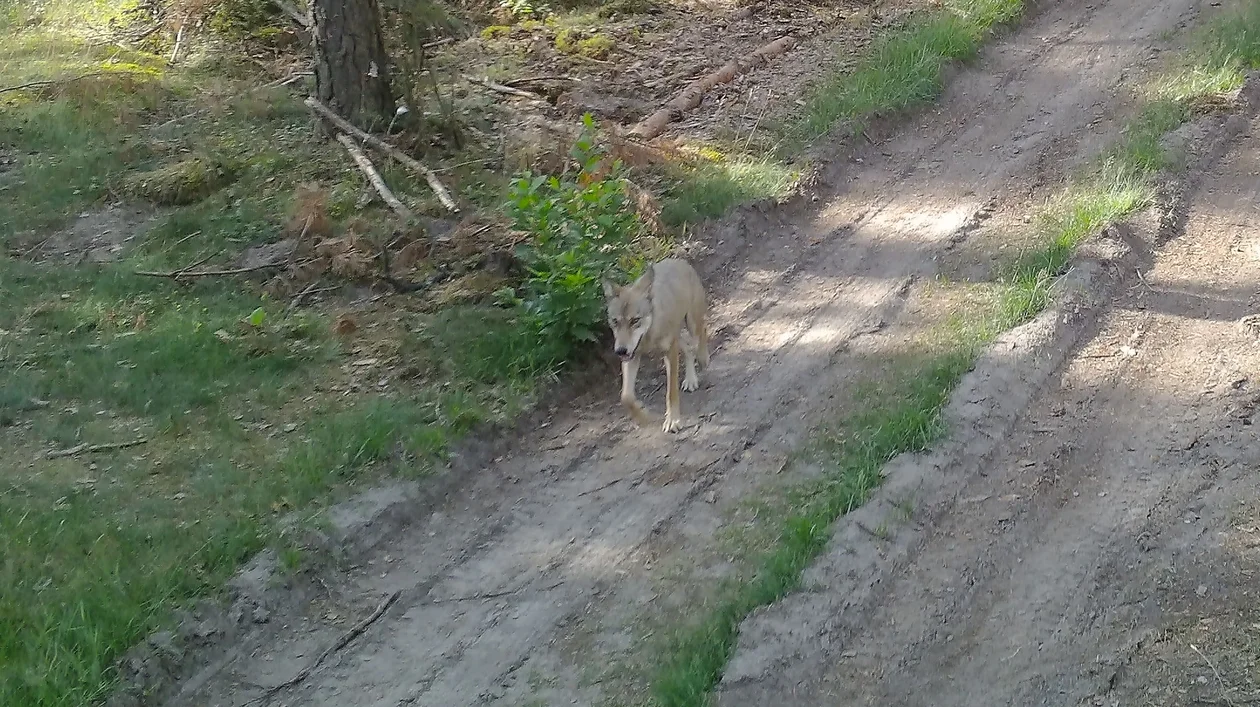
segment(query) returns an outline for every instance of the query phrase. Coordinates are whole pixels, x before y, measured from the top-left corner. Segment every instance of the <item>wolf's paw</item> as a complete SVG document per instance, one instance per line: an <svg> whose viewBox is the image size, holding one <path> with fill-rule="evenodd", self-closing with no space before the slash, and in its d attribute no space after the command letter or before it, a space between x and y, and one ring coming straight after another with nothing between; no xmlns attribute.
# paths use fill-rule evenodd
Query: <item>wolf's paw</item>
<svg viewBox="0 0 1260 707"><path fill-rule="evenodd" d="M665 433L677 433L682 427L682 420L679 416L666 415L662 428Z"/></svg>

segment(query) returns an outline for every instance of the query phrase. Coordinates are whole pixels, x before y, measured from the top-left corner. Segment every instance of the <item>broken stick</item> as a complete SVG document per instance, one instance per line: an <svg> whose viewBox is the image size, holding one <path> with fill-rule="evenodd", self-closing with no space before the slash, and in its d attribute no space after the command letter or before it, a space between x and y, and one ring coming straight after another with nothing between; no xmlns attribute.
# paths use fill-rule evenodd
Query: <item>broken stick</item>
<svg viewBox="0 0 1260 707"><path fill-rule="evenodd" d="M183 269L167 272L145 271L137 271L133 274L141 276L170 278L178 280L183 278L225 276L244 274L275 267L281 267L285 264L277 261L253 266L227 269L194 271L187 268L194 267L190 266Z"/></svg>
<svg viewBox="0 0 1260 707"><path fill-rule="evenodd" d="M405 223L409 223L416 219L414 215L390 190L365 154L359 148L349 136L344 134L338 134L337 139L345 148L361 171L366 175L369 181L383 199Z"/></svg>
<svg viewBox="0 0 1260 707"><path fill-rule="evenodd" d="M46 459L52 459L76 455L82 453L93 453L121 449L145 444L150 440L142 438L125 442L111 443L91 445L85 443L66 449L49 451L46 455Z"/></svg>
<svg viewBox="0 0 1260 707"><path fill-rule="evenodd" d="M17 85L0 88L0 93L23 90L34 88L40 88L55 85L59 83L69 83L91 78L105 75L111 72L98 71L94 71L66 79L42 80L33 81ZM121 73L135 73L133 72L118 72Z"/></svg>
<svg viewBox="0 0 1260 707"><path fill-rule="evenodd" d="M459 213L459 209L449 193L433 171L417 160L407 155L392 145L356 127L313 97L309 97L304 101L307 106L345 132L354 135L362 141L376 148L415 172L423 176L441 203L451 212Z"/></svg>
<svg viewBox="0 0 1260 707"><path fill-rule="evenodd" d="M503 85L509 87L518 87L524 84L555 80L563 80L573 82L578 82L578 79L565 75L538 75L513 79L503 82Z"/></svg>
<svg viewBox="0 0 1260 707"><path fill-rule="evenodd" d="M493 91L509 95L516 96L533 100L544 100L541 95L528 91L496 83L491 81L487 78L476 78L465 75L465 79L470 82L483 86Z"/></svg>
<svg viewBox="0 0 1260 707"><path fill-rule="evenodd" d="M378 620L401 595L400 591L396 590L379 604L373 613L346 632L324 651L310 664L302 669L291 678L279 684L266 689L265 693L260 697L250 700L247 704L253 704L267 702L277 694L286 689L297 685L303 681L321 664L331 655L345 646L362 633L373 623Z"/></svg>
<svg viewBox="0 0 1260 707"><path fill-rule="evenodd" d="M686 112L699 106L705 94L718 85L729 82L751 69L766 63L770 59L785 53L795 45L795 39L789 35L761 47L744 57L732 60L721 68L690 83L683 91L657 111L633 127L628 134L647 140L652 139L660 135L671 122L680 118Z"/></svg>

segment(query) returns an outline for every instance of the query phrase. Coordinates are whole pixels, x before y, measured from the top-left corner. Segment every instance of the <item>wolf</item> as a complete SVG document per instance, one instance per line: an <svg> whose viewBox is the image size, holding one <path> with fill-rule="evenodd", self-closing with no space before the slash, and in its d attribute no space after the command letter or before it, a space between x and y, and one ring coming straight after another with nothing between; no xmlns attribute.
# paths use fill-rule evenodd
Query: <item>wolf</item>
<svg viewBox="0 0 1260 707"><path fill-rule="evenodd" d="M690 393L698 388L697 362L707 370L709 354L706 324L706 295L698 274L687 261L677 258L667 258L652 265L631 285L620 286L604 278L602 284L607 304L608 323L614 334L614 350L622 365L621 402L635 421L644 426L653 423L653 418L637 399L635 388L641 354L663 353L667 375L666 412L662 428L667 433L677 432L682 426L680 404L678 367L680 350L684 353L686 369L680 388Z"/></svg>

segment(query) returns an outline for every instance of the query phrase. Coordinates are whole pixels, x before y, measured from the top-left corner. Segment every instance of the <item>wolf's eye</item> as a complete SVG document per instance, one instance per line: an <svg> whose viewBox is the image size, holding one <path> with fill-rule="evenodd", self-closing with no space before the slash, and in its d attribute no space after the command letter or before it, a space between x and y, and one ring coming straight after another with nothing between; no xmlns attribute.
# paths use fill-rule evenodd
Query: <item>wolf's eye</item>
<svg viewBox="0 0 1260 707"><path fill-rule="evenodd" d="M631 318L630 325L636 327L641 323L641 319L637 317L632 319Z"/></svg>

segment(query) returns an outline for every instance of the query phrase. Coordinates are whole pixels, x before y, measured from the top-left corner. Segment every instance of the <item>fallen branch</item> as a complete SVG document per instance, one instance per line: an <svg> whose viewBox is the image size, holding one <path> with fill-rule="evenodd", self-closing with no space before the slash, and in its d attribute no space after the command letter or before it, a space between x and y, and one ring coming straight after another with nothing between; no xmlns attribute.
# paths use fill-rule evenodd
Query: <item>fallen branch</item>
<svg viewBox="0 0 1260 707"><path fill-rule="evenodd" d="M132 447L148 443L148 439L142 438L125 442L111 443L91 445L84 443L66 449L49 451L46 455L46 459L53 459L77 455L83 453L95 453Z"/></svg>
<svg viewBox="0 0 1260 707"><path fill-rule="evenodd" d="M281 267L285 264L278 262L271 262L258 265L246 267L228 269L193 271L188 268L195 267L198 263L178 270L166 272L148 271L137 271L133 274L141 276L177 279L192 277L203 277L226 276L244 274L275 267Z"/></svg>
<svg viewBox="0 0 1260 707"><path fill-rule="evenodd" d="M97 71L87 73L67 79L40 80L9 87L0 88L0 93L3 93L40 87L55 85L61 83L70 83L89 78L105 75L109 73L134 73L132 72L113 72Z"/></svg>
<svg viewBox="0 0 1260 707"><path fill-rule="evenodd" d="M173 66L177 63L180 52L183 42L186 22L181 22L176 34L176 37L171 56L168 63Z"/></svg>
<svg viewBox="0 0 1260 707"><path fill-rule="evenodd" d="M42 250L47 243L51 241L56 234L55 233L46 237L37 244L20 255L21 258L28 258Z"/></svg>
<svg viewBox="0 0 1260 707"><path fill-rule="evenodd" d="M372 624L383 616L388 609L401 595L401 591L396 590L379 604L373 613L343 634L330 646L321 653L315 660L292 677L281 683L266 689L265 694L246 703L253 704L267 702L280 692L299 684L311 675L329 656L343 648L362 633Z"/></svg>
<svg viewBox="0 0 1260 707"><path fill-rule="evenodd" d="M313 97L309 97L304 101L307 106L345 132L354 135L364 142L374 147L424 177L439 200L450 212L459 213L459 208L432 170L417 160L407 155L392 145L354 126L322 103Z"/></svg>
<svg viewBox="0 0 1260 707"><path fill-rule="evenodd" d="M143 41L163 28L162 17L157 17L154 25L131 36L125 38L123 42L129 42L133 44Z"/></svg>
<svg viewBox="0 0 1260 707"><path fill-rule="evenodd" d="M524 84L552 80L562 80L576 82L579 81L571 76L563 75L541 75L537 76L526 77L504 81L503 85L509 87L516 87Z"/></svg>
<svg viewBox="0 0 1260 707"><path fill-rule="evenodd" d="M312 295L319 293L337 290L340 286L336 285L318 288L319 281L315 280L298 294L293 299L284 311L283 315L286 316L295 309L300 306L303 300Z"/></svg>
<svg viewBox="0 0 1260 707"><path fill-rule="evenodd" d="M443 173L453 171L462 167L480 164L485 164L499 161L502 157L494 157L490 158L483 158L470 160L450 165L444 166L435 170L435 173Z"/></svg>
<svg viewBox="0 0 1260 707"><path fill-rule="evenodd" d="M795 39L789 35L761 47L744 57L732 60L719 69L690 83L683 91L657 111L633 127L628 134L644 139L652 139L660 135L671 122L681 118L684 113L699 106L705 94L720 84L727 83L751 69L764 64L770 59L783 54L795 45Z"/></svg>
<svg viewBox="0 0 1260 707"><path fill-rule="evenodd" d="M1223 697L1228 707L1235 707L1235 704L1230 697L1231 688L1225 682L1220 672L1215 665L1198 647L1193 644L1189 644L1189 647L1202 658L1213 672L1216 679L1223 691Z"/></svg>
<svg viewBox="0 0 1260 707"><path fill-rule="evenodd" d="M169 247L168 250L173 250L186 242L191 239L201 234L201 230L197 230L187 235L176 242Z"/></svg>
<svg viewBox="0 0 1260 707"><path fill-rule="evenodd" d="M471 83L477 84L494 91L505 94L524 98L532 100L544 100L541 95L528 91L507 86L490 81L488 78L476 78L465 75L464 78Z"/></svg>
<svg viewBox="0 0 1260 707"><path fill-rule="evenodd" d="M272 0L273 4L304 29L310 30L312 24L308 14L302 12L296 7L285 0Z"/></svg>
<svg viewBox="0 0 1260 707"><path fill-rule="evenodd" d="M647 472L643 472L630 477L619 477L596 487L579 493L578 498L589 495L609 488L624 481L636 483L642 480L645 476Z"/></svg>
<svg viewBox="0 0 1260 707"><path fill-rule="evenodd" d="M414 214L392 193L370 161L349 136L344 134L339 134L336 139L342 144L358 167L367 177L369 181L390 208L406 223L412 222L415 218Z"/></svg>
<svg viewBox="0 0 1260 707"><path fill-rule="evenodd" d="M287 86L303 78L315 75L313 71L296 71L285 77L268 83L250 90L252 91L261 90L272 88Z"/></svg>
<svg viewBox="0 0 1260 707"><path fill-rule="evenodd" d="M174 271L174 277L178 277L197 267L203 265L216 255L216 251L211 253L194 262L187 265L177 271Z"/></svg>

